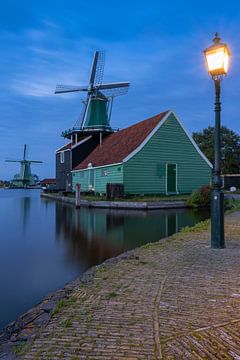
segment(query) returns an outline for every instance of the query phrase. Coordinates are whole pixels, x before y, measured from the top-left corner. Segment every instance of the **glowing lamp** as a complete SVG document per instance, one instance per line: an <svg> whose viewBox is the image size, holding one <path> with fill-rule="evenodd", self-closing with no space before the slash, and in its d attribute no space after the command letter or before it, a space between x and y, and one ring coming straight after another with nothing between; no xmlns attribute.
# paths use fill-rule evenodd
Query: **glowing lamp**
<svg viewBox="0 0 240 360"><path fill-rule="evenodd" d="M221 178L221 104L220 99L221 83L223 76L227 74L230 55L230 51L227 45L220 42L220 38L217 32L213 40L214 44L206 49L204 50L208 71L212 77L215 85L215 120L214 143L215 152L214 156L213 177L212 181L213 185L213 189L211 197L211 247L217 249L221 249L225 247L224 230L224 194L221 190L222 183Z"/></svg>
<svg viewBox="0 0 240 360"><path fill-rule="evenodd" d="M211 77L215 77L227 74L229 62L230 55L230 51L227 45L228 44L220 43L221 39L216 32L214 40L213 38L214 45L211 46L204 50L204 52L208 69L208 72L213 76Z"/></svg>

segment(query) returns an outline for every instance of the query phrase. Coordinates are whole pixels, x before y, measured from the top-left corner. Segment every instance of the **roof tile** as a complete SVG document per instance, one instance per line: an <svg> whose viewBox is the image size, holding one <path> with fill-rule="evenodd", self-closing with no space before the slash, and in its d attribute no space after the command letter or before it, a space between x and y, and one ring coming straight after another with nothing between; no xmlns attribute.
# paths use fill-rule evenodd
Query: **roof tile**
<svg viewBox="0 0 240 360"><path fill-rule="evenodd" d="M131 126L109 135L105 137L101 145L99 144L79 165L74 168L74 170L85 169L88 165L91 162L94 167L112 164L122 162L124 158L128 156L132 152L141 144L156 126L164 117L168 111L166 111L155 116L140 122Z"/></svg>

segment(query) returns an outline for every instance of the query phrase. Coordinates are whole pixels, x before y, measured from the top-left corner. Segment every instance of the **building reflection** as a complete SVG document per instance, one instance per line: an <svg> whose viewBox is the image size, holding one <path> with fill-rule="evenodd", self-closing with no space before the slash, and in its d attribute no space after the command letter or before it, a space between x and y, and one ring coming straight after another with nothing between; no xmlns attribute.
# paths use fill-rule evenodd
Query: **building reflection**
<svg viewBox="0 0 240 360"><path fill-rule="evenodd" d="M154 242L171 235L186 226L191 226L201 220L206 218L208 214L193 210L183 209L144 211L104 209L92 209L86 208L76 209L72 206L56 203L56 233L58 241L64 241L67 252L68 261L76 261L80 263L85 263L89 266L98 264L108 258L116 256L125 251L145 244L149 242Z"/></svg>

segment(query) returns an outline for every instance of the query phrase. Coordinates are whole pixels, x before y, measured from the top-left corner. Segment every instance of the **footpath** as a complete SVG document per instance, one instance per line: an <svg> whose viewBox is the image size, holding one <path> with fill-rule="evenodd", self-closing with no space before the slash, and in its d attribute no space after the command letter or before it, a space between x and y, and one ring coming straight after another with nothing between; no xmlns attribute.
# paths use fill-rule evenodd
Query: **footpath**
<svg viewBox="0 0 240 360"><path fill-rule="evenodd" d="M59 303L48 323L41 330L34 340L26 345L18 356L22 359L67 359L72 360L89 359L183 359L240 359L240 211L227 216L225 224L226 238L226 248L221 250L211 249L209 225L200 224L191 231L185 231L157 243L144 246L95 268L90 280L75 286L66 300Z"/></svg>

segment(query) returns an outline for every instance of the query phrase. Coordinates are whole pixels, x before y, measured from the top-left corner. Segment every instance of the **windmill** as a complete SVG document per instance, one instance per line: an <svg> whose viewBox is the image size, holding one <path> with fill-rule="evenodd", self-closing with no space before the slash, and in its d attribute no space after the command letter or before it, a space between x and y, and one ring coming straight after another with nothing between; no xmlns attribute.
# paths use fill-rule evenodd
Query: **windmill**
<svg viewBox="0 0 240 360"><path fill-rule="evenodd" d="M88 95L83 103L83 108L78 122L73 129L70 129L62 133L63 137L71 138L72 134L87 132L95 133L98 132L113 132L110 125L110 120L111 116L113 99L117 96L126 94L131 83L127 81L125 82L103 83L102 84L105 61L105 55L104 51L95 51L90 74L89 84L84 86L79 86L57 85L56 87L55 94L78 92L84 92Z"/></svg>
<svg viewBox="0 0 240 360"><path fill-rule="evenodd" d="M27 160L26 158L27 146L25 143L24 147L23 158L22 160L4 160L7 162L17 162L21 164L20 167L20 173L15 175L13 179L11 181L11 186L16 187L30 187L35 185L38 180L38 179L37 175L31 173L31 163L42 163L42 161L32 160Z"/></svg>

